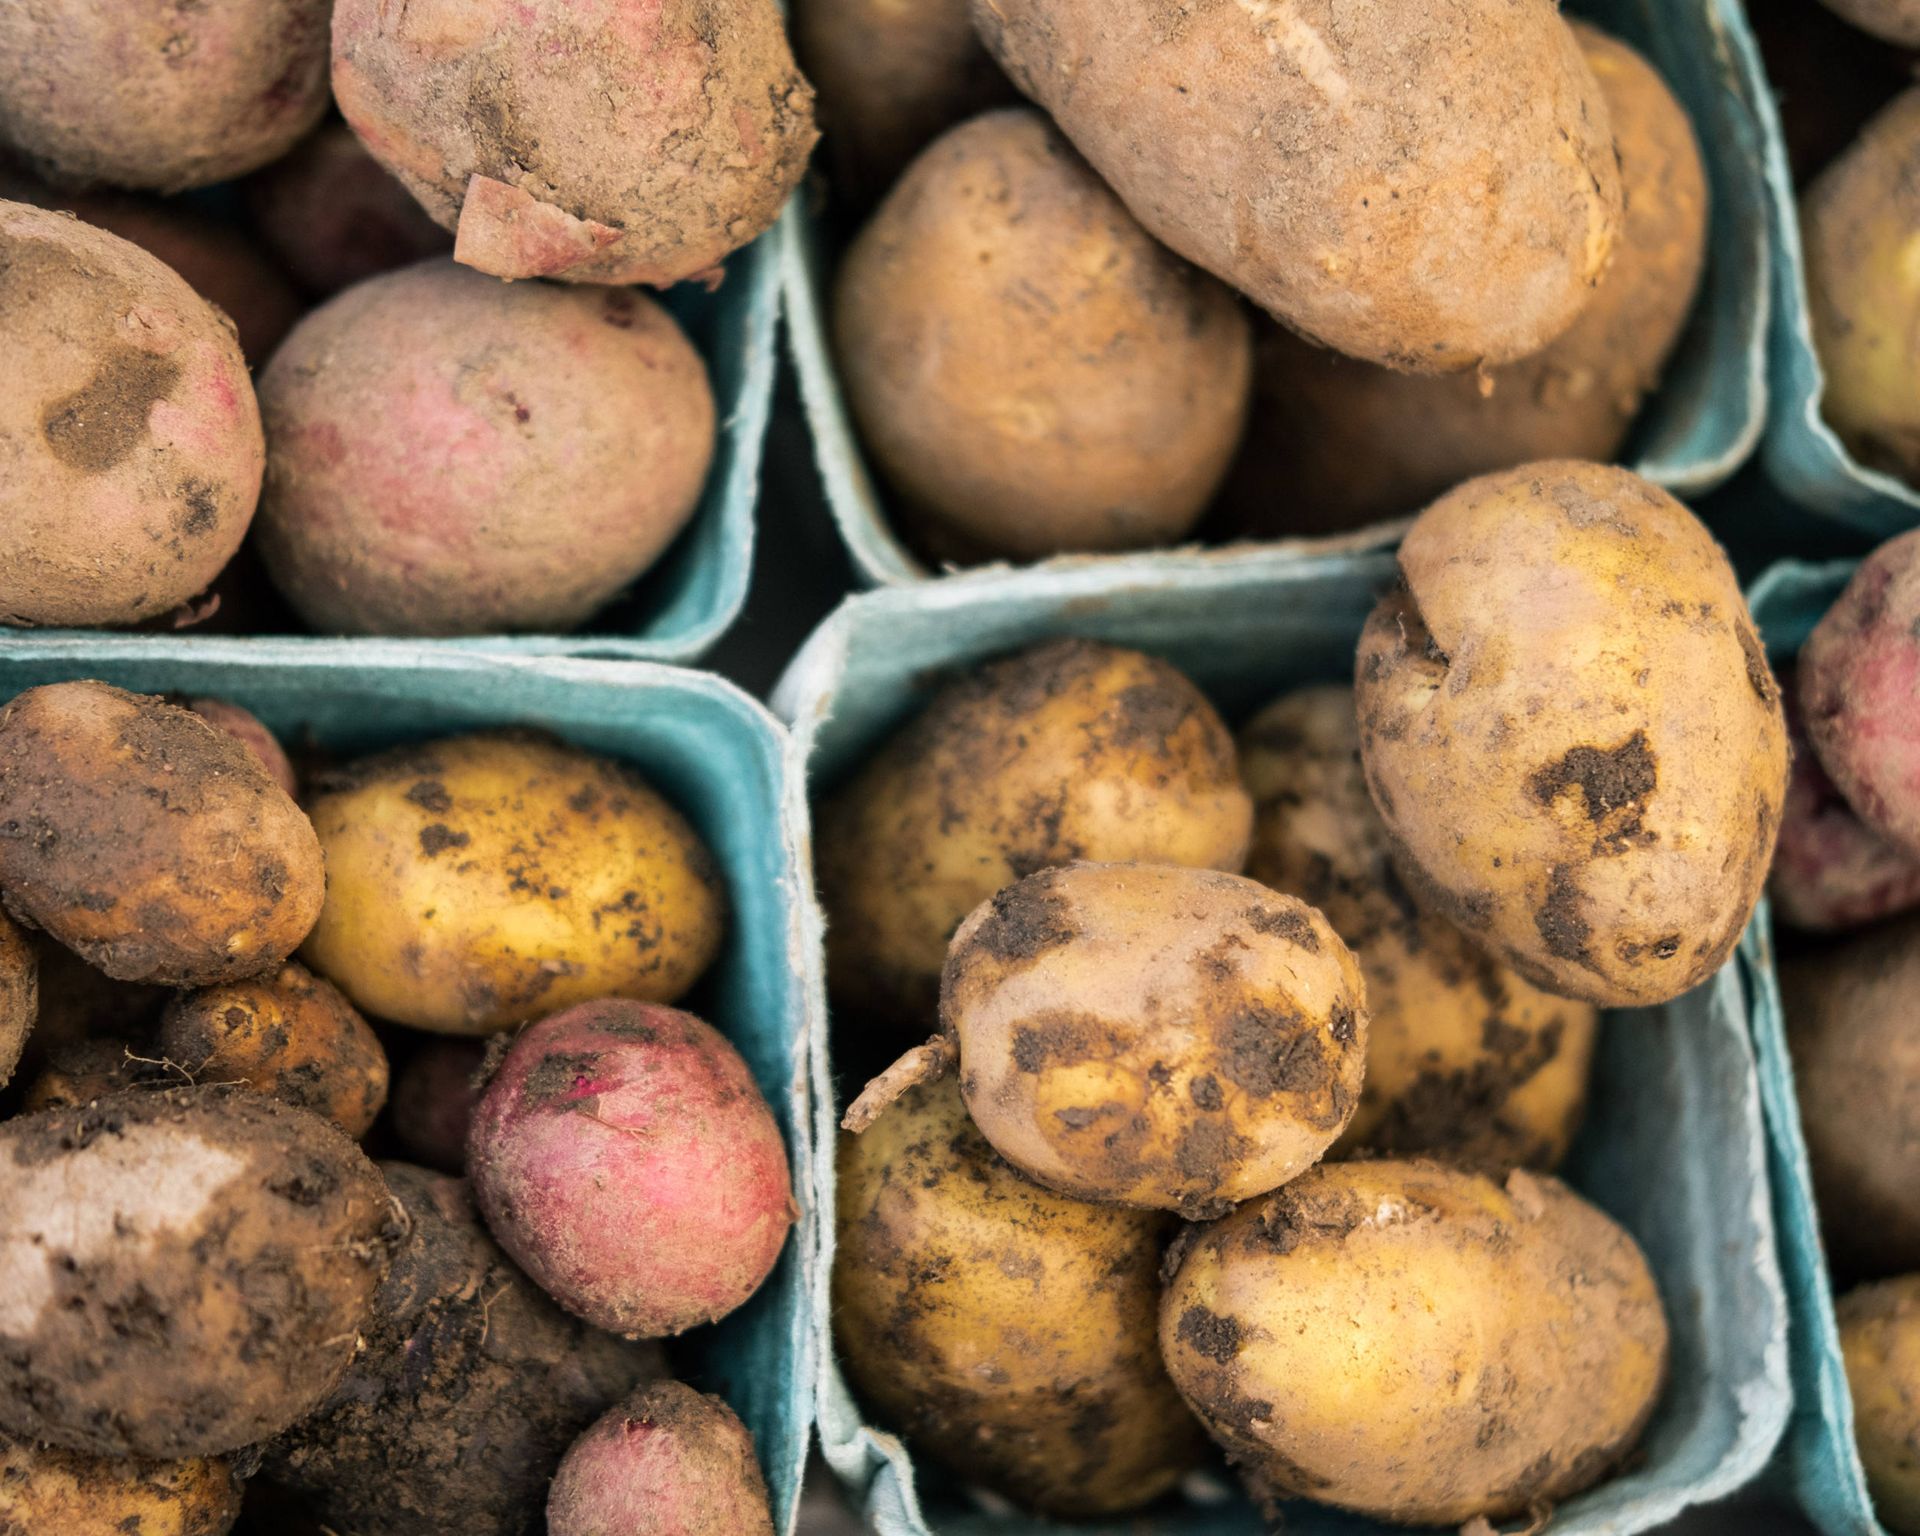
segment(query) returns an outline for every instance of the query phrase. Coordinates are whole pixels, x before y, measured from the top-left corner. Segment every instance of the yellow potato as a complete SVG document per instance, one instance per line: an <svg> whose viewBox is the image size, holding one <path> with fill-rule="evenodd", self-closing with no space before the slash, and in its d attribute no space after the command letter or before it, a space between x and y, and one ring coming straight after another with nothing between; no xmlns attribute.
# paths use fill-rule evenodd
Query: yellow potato
<svg viewBox="0 0 1920 1536"><path fill-rule="evenodd" d="M225 1536L240 1514L241 1487L224 1459L156 1460L107 1458L35 1445L0 1432L0 1536Z"/></svg>
<svg viewBox="0 0 1920 1536"><path fill-rule="evenodd" d="M1853 1403L1856 1439L1879 1521L1897 1536L1920 1536L1920 1274L1912 1274L1852 1291L1837 1304L1842 1353Z"/></svg>

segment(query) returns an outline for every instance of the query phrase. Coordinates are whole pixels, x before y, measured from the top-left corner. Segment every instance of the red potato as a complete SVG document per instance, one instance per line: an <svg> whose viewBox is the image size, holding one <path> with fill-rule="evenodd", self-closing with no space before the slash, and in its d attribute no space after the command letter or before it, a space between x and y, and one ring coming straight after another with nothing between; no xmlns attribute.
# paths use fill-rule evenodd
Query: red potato
<svg viewBox="0 0 1920 1536"><path fill-rule="evenodd" d="M557 1301L596 1326L633 1337L666 1337L728 1314L747 1300L771 1272L797 1214L781 1132L742 1058L714 1029L688 1013L662 1006L610 999L571 1008L528 1026L508 1053L477 1105L468 1144L468 1171L477 1203L499 1244Z"/></svg>
<svg viewBox="0 0 1920 1536"><path fill-rule="evenodd" d="M442 1172L457 1174L464 1169L466 1144L480 1090L479 1079L488 1047L480 1040L446 1038L427 1040L397 1069L389 1101L389 1116L396 1139L412 1160Z"/></svg>
<svg viewBox="0 0 1920 1536"><path fill-rule="evenodd" d="M256 541L276 585L313 628L336 633L442 635L573 629L634 580L659 556L695 511L713 452L716 414L703 360L665 310L638 293L496 282L443 261L431 261L360 284L311 314L287 339L259 383L272 448Z"/></svg>
<svg viewBox="0 0 1920 1536"><path fill-rule="evenodd" d="M284 792L292 799L298 796L298 780L289 758L275 735L256 717L242 707L227 701L208 698L190 698L183 701L186 708L236 739L250 751Z"/></svg>

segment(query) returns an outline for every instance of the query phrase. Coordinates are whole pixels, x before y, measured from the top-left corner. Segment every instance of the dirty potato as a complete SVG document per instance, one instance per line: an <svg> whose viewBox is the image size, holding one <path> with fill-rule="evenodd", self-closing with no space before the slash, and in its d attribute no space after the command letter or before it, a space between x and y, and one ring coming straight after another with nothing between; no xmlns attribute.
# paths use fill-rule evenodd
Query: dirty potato
<svg viewBox="0 0 1920 1536"><path fill-rule="evenodd" d="M24 931L0 910L0 1088L5 1088L21 1058L29 1032L33 1029L38 1011L39 960L37 952Z"/></svg>
<svg viewBox="0 0 1920 1536"><path fill-rule="evenodd" d="M225 1536L240 1514L240 1485L226 1460L215 1458L166 1461L96 1457L38 1445L0 1432L0 1536Z"/></svg>
<svg viewBox="0 0 1920 1536"><path fill-rule="evenodd" d="M726 899L717 866L690 824L633 771L613 761L528 733L490 732L402 748L363 760L317 786L309 807L329 862L327 902L302 953L307 963L373 1016L448 1034L485 1035L580 1002L611 996L671 1002L695 982L719 949Z"/></svg>
<svg viewBox="0 0 1920 1536"><path fill-rule="evenodd" d="M1920 1273L1861 1288L1841 1298L1836 1307L1844 1365L1853 1402L1855 1433L1877 1517L1896 1536L1920 1534Z"/></svg>

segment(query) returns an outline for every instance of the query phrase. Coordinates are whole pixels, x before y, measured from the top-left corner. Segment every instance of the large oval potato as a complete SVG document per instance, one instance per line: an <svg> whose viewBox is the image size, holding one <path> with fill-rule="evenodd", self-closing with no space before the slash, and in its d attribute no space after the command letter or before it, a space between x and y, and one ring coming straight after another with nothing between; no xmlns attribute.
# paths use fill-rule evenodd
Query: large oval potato
<svg viewBox="0 0 1920 1536"><path fill-rule="evenodd" d="M1101 0L973 0L974 21L986 45L1023 91L1041 104L1152 234L1298 330L1338 350L1411 371L1445 372L1508 362L1536 351L1566 329L1588 301L1613 249L1622 199L1607 102L1552 0L1378 0L1357 10L1329 0L1197 5L1171 0L1116 6Z"/></svg>
<svg viewBox="0 0 1920 1536"><path fill-rule="evenodd" d="M1449 922L1413 903L1393 870L1389 838L1369 797L1360 761L1352 690L1330 686L1299 690L1275 701L1248 724L1239 739L1242 770L1257 805L1248 875L1318 909L1355 955L1364 978L1369 1023L1360 1100L1332 1153L1423 1153L1472 1167L1552 1169L1564 1155L1581 1118L1598 1025L1595 1007L1546 994L1484 953Z"/></svg>
<svg viewBox="0 0 1920 1536"><path fill-rule="evenodd" d="M1203 1440L1163 1371L1155 1333L1160 1247L1171 1223L1162 1213L1085 1204L1053 1193L1024 1179L1000 1159L976 1129L951 1080L912 1089L861 1135L840 1138L832 1309L841 1361L854 1388L921 1453L1035 1511L1068 1518L1110 1514L1138 1506L1166 1491L1199 1456Z"/></svg>
<svg viewBox="0 0 1920 1536"><path fill-rule="evenodd" d="M0 1433L0 1536L226 1536L240 1513L241 1487L226 1460L202 1458L168 1461L98 1457L37 1445Z"/></svg>
<svg viewBox="0 0 1920 1536"><path fill-rule="evenodd" d="M285 959L307 934L320 910L326 881L320 846L307 819L245 745L191 711L92 681L46 685L19 694L0 710L0 890L11 913L46 932L112 978L198 987L252 975Z"/></svg>
<svg viewBox="0 0 1920 1536"><path fill-rule="evenodd" d="M486 1035L578 1003L613 996L668 1003L690 988L718 952L727 904L717 865L689 823L633 771L616 762L527 733L491 732L406 747L359 761L317 788L309 807L329 864L327 900L302 954L309 964L373 1016L448 1034Z"/></svg>
<svg viewBox="0 0 1920 1536"><path fill-rule="evenodd" d="M1896 1536L1920 1534L1920 1273L1861 1288L1841 1298L1836 1307L1843 1358L1853 1405L1855 1434L1877 1517Z"/></svg>
<svg viewBox="0 0 1920 1536"><path fill-rule="evenodd" d="M1504 1183L1423 1161L1321 1165L1277 1193L1195 1233L1161 1302L1161 1345L1175 1384L1260 1493L1311 1498L1399 1523L1455 1527L1480 1515L1495 1521L1561 1500L1597 1481L1633 1449L1661 1394L1669 1332L1653 1278L1631 1235L1554 1179L1515 1170Z"/></svg>
<svg viewBox="0 0 1920 1536"><path fill-rule="evenodd" d="M1413 893L1539 987L1606 1006L1651 1005L1673 998L1712 974L1728 958L1762 891L1781 818L1788 755L1780 697L1730 563L1703 525L1672 496L1625 470L1558 460L1471 480L1421 514L1398 553L1402 583L1377 604L1361 637L1356 670L1362 757L1369 785Z"/></svg>
<svg viewBox="0 0 1920 1536"><path fill-rule="evenodd" d="M985 664L938 692L926 709L820 804L816 844L819 890L827 915L828 980L838 1003L920 1035L931 1026L949 940L962 919L997 890L1038 869L1075 860L1156 862L1238 871L1244 861L1252 808L1238 776L1231 736L1213 707L1183 674L1153 657L1096 642L1062 638Z"/></svg>
<svg viewBox="0 0 1920 1536"><path fill-rule="evenodd" d="M29 1033L34 1027L38 1011L39 957L26 933L0 910L0 1088L5 1088L19 1062Z"/></svg>

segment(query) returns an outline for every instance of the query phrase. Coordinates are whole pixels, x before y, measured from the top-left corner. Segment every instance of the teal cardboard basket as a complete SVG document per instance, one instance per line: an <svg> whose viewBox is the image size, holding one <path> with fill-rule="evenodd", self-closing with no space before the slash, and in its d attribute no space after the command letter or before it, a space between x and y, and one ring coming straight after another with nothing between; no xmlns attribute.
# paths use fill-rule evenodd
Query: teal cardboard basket
<svg viewBox="0 0 1920 1536"><path fill-rule="evenodd" d="M1767 414L1767 340L1770 300L1770 209L1761 174L1767 146L1761 115L1771 110L1757 49L1738 0L1569 0L1565 10L1629 42L1652 60L1689 110L1707 160L1713 203L1708 265L1700 298L1661 388L1645 407L1623 462L1683 497L1705 494L1728 479L1757 447ZM838 258L815 200L803 192L789 207L778 229L791 345L828 504L862 581L873 586L913 583L933 574L891 529L884 490L866 464L832 356L829 315L833 267ZM1050 564L1066 568L1092 560L1143 573L1152 569L1150 556L1071 557ZM1397 540L1401 524L1379 524L1372 543Z"/></svg>
<svg viewBox="0 0 1920 1536"><path fill-rule="evenodd" d="M1553 1536L1618 1536L1650 1529L1746 1483L1765 1465L1789 1414L1785 1300L1774 1244L1761 1105L1748 1031L1755 979L1733 963L1707 984L1665 1007L1608 1014L1596 1062L1591 1113L1564 1174L1633 1232L1655 1268L1672 1326L1672 1378L1636 1461L1616 1477L1561 1507L1549 1529ZM1160 555L1151 568L1119 562L1062 569L978 573L852 597L807 642L775 694L817 793L845 775L957 669L1055 634L1095 637L1156 653L1186 670L1234 723L1289 687L1351 678L1356 637L1377 593L1395 577L1389 555L1304 556L1268 551ZM882 1425L867 1422L835 1364L828 1303L833 1247L833 1146L839 1103L860 1084L835 1080L830 1029L814 1036L815 1180L814 1293L820 1429L826 1458L882 1536L1034 1536L1057 1528L1110 1536L1249 1536L1268 1527L1222 1477L1190 1479L1185 1494L1137 1517L1063 1528L1013 1513L916 1466L908 1447ZM1288 1506L1284 1528L1297 1536L1358 1536L1387 1528L1308 1505Z"/></svg>
<svg viewBox="0 0 1920 1536"><path fill-rule="evenodd" d="M729 932L719 960L684 1003L717 1026L746 1057L786 1136L798 1196L804 1208L814 1181L809 1094L809 1020L818 965L801 777L786 734L762 707L717 677L658 665L484 657L420 647L256 641L229 651L161 638L97 637L0 644L0 702L31 685L93 677L130 689L227 698L251 710L287 740L352 754L453 732L508 725L538 728L633 765L693 822L724 870L731 906ZM811 1423L815 1373L813 1308L808 1294L815 1223L803 1216L774 1273L745 1308L676 1345L676 1359L706 1389L724 1395L751 1429L768 1480L779 1536L793 1532Z"/></svg>

